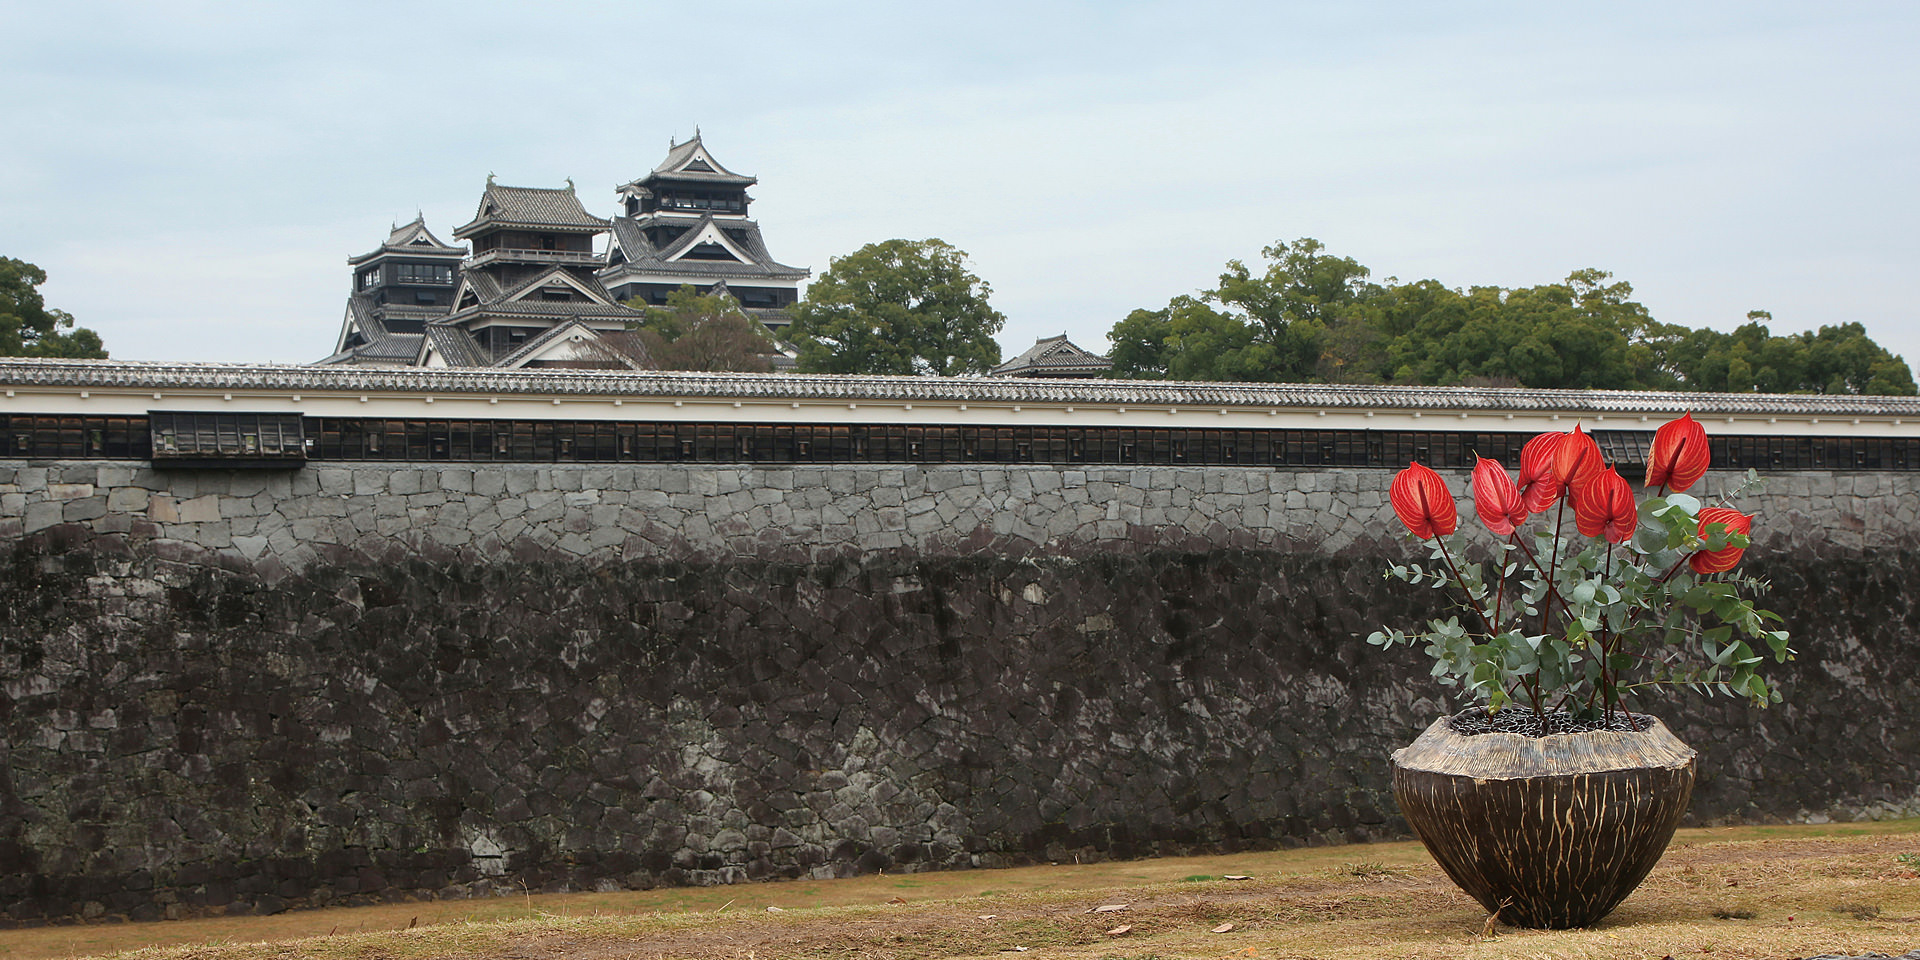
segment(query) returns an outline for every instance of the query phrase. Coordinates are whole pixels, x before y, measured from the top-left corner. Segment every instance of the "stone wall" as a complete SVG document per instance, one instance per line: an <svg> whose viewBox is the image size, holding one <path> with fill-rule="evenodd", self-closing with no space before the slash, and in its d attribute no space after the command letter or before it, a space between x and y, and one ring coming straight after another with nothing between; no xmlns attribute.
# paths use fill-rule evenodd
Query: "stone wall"
<svg viewBox="0 0 1920 960"><path fill-rule="evenodd" d="M154 472L138 464L0 462L0 752L0 906L16 923L76 915L150 917L424 896L719 882L1372 839L1404 833L1387 790L1386 756L1448 705L1415 656L1374 651L1359 639L1381 622L1412 623L1431 597L1380 577L1380 560L1405 551L1384 504L1389 473L1252 469L875 467L728 469L650 466L308 467L298 472ZM1774 478L1750 561L1793 621L1800 658L1778 672L1789 702L1764 712L1725 699L1657 708L1704 754L1695 821L1912 814L1920 778L1920 647L1914 643L1915 477L1801 473Z"/></svg>

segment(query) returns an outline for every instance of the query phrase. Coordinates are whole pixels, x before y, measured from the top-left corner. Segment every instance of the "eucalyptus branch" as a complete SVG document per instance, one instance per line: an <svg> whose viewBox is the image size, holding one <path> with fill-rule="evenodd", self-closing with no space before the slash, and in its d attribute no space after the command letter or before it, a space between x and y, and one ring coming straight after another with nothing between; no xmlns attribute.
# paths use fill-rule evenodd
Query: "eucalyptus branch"
<svg viewBox="0 0 1920 960"><path fill-rule="evenodd" d="M1439 546L1441 553L1453 575L1453 581L1459 588L1462 595L1468 602L1468 606L1479 620L1489 636L1496 632L1494 626L1473 596L1470 589L1466 586L1457 566L1451 556L1443 537L1438 537L1434 540Z"/></svg>

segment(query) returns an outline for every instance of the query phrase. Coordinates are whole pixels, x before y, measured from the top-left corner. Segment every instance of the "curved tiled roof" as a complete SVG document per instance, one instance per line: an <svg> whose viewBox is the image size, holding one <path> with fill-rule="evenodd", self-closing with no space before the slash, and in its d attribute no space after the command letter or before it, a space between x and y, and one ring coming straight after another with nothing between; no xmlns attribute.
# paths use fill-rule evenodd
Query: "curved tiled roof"
<svg viewBox="0 0 1920 960"><path fill-rule="evenodd" d="M624 186L633 187L664 179L688 180L737 185L750 185L757 182L756 178L734 173L726 168L705 148L697 132L694 137L682 143L671 144L667 157L648 174ZM684 169L690 162L702 157L711 170Z"/></svg>
<svg viewBox="0 0 1920 960"><path fill-rule="evenodd" d="M372 360L386 362L409 361L418 355L423 337L417 333L395 333L386 326L386 317L426 320L443 315L448 311L444 307L423 309L391 304L376 304L365 294L350 294L348 302L346 325L359 331L365 343L338 351L316 363L327 365Z"/></svg>
<svg viewBox="0 0 1920 960"><path fill-rule="evenodd" d="M501 302L512 302L514 298L532 289L549 285L555 276L564 277L588 291L589 295L610 303L612 296L596 276L582 271L578 272L565 266L555 265L531 274L511 285L496 288L495 301L488 305L497 306Z"/></svg>
<svg viewBox="0 0 1920 960"><path fill-rule="evenodd" d="M454 322L462 322L478 316L508 314L562 318L576 316L608 317L636 321L639 317L638 311L616 304L574 300L569 301L519 300L497 302L461 311L450 316Z"/></svg>
<svg viewBox="0 0 1920 960"><path fill-rule="evenodd" d="M1038 339L1034 346L1015 358L992 368L990 375L1011 375L1026 371L1051 369L1095 375L1112 367L1109 358L1093 354L1073 343L1064 334L1054 337Z"/></svg>
<svg viewBox="0 0 1920 960"><path fill-rule="evenodd" d="M557 325L529 340L519 348L495 362L493 367L512 368L562 337L580 333L597 345L611 334L603 334L575 318ZM592 351L603 359L623 364L632 369L644 369L640 358L645 356L643 342L636 338L621 337L618 345L609 342ZM637 356L626 352L637 344L643 352Z"/></svg>
<svg viewBox="0 0 1920 960"><path fill-rule="evenodd" d="M1174 382L1152 381L659 372L449 370L328 367L282 364L236 364L0 358L0 384L149 389L263 389L613 396L633 396L1009 403L1060 403L1155 406L1549 412L1619 414L1657 414L1920 417L1920 398L1838 395L1733 394L1496 388Z"/></svg>
<svg viewBox="0 0 1920 960"><path fill-rule="evenodd" d="M422 217L417 217L415 221L393 228L388 239L377 250L347 259L350 265L358 265L384 254L395 254L428 257L452 257L465 256L465 248L452 246L441 241L426 228Z"/></svg>
<svg viewBox="0 0 1920 960"><path fill-rule="evenodd" d="M453 236L464 239L489 226L522 226L603 230L608 229L608 222L587 212L571 188L535 188L503 186L489 183L484 192L474 220L456 229Z"/></svg>
<svg viewBox="0 0 1920 960"><path fill-rule="evenodd" d="M353 352L355 356L363 358L397 361L412 361L418 354L421 343L424 338L424 334L390 334L364 345Z"/></svg>
<svg viewBox="0 0 1920 960"><path fill-rule="evenodd" d="M451 367L485 367L490 363L489 359L470 334L461 328L440 324L429 324L424 328L423 339L434 348ZM416 357L420 353L416 345Z"/></svg>
<svg viewBox="0 0 1920 960"><path fill-rule="evenodd" d="M767 250L758 224L753 221L718 221L709 214L696 217L659 217L650 215L644 218L616 217L613 222L614 241L626 260L601 269L600 276L615 277L630 273L686 274L691 276L780 279L803 279L811 274L810 269L786 265L773 260ZM692 244L703 226L714 222L724 231L737 231L739 236L729 237L756 260L751 263L711 260L669 259L672 255ZM665 222L689 228L664 248L654 246L646 237L641 219L651 222Z"/></svg>

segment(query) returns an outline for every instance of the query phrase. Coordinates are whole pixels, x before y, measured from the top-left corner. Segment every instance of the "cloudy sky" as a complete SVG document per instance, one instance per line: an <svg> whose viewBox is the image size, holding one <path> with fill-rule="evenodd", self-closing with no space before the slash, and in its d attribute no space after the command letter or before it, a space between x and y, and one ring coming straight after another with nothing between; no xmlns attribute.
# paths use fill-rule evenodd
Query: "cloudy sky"
<svg viewBox="0 0 1920 960"><path fill-rule="evenodd" d="M1659 320L1731 328L1752 308L1772 310L1776 332L1858 320L1885 346L1920 362L1920 308L1905 290L1920 260L1915 158L1920 152L1920 8L1900 3L1442 3L978 2L940 6L896 3L52 3L0 0L9 39L0 62L0 252L48 269L47 300L101 332L116 358L307 362L332 350L350 281L344 258L376 247L391 224L420 212L443 238L471 216L488 173L513 185L558 186L570 176L593 211L612 214L615 185L641 175L698 126L722 163L760 178L754 209L776 258L818 271L868 241L936 236L967 250L1008 322L1000 338L1008 356L1061 331L1093 349L1126 312L1210 285L1224 262L1306 235L1389 276L1466 285L1531 286L1591 265L1628 280Z"/></svg>

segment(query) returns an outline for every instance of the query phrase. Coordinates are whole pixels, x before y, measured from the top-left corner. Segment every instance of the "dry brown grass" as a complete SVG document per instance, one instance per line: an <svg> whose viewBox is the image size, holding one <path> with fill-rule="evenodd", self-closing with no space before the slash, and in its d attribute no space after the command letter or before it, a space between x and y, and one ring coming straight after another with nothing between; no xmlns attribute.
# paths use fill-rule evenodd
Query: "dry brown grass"
<svg viewBox="0 0 1920 960"><path fill-rule="evenodd" d="M1920 875L1898 855L1920 853L1920 820L1876 824L1684 830L1647 883L1598 928L1573 931L1485 930L1485 912L1450 885L1417 844L1387 844L1222 856L640 892L432 902L152 924L97 924L0 932L0 958L31 960L122 951L139 960L402 960L437 957L513 960L648 958L936 958L1037 956L1084 958L1459 958L1798 957L1827 952L1898 954L1920 945ZM1126 910L1091 914L1093 906L1121 903Z"/></svg>

